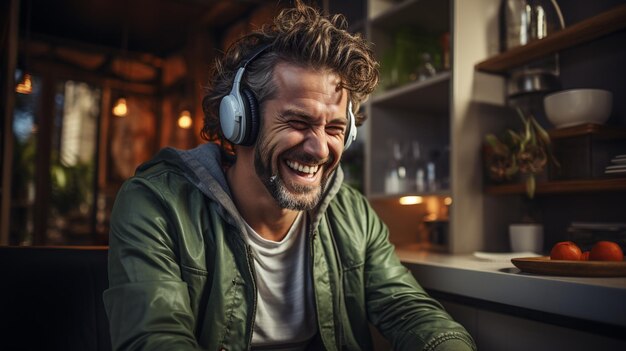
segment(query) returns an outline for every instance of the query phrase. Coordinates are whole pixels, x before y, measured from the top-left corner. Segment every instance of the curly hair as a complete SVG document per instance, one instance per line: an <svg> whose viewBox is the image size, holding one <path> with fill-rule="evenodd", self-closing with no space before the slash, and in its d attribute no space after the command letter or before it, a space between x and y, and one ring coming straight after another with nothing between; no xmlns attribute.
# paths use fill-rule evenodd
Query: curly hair
<svg viewBox="0 0 626 351"><path fill-rule="evenodd" d="M242 83L255 94L261 110L264 102L276 94L276 86L273 80L273 70L278 62L286 62L314 69L327 69L338 75L341 81L341 87L349 91L354 111L358 111L360 105L372 92L378 83L379 77L379 64L375 59L367 41L358 34L350 34L347 30L347 21L343 15L321 16L318 10L304 4L298 0L293 8L282 10L271 25L264 26L259 30L246 35L229 47L223 57L216 60L212 68L211 79L203 97L204 125L200 135L206 140L219 142L223 149L231 153L233 152L232 144L224 137L221 131L219 117L219 107L221 99L230 93L235 73L243 60L247 58L262 45L271 43L271 48L248 65ZM357 113L356 124L361 125L366 117L362 115Z"/></svg>

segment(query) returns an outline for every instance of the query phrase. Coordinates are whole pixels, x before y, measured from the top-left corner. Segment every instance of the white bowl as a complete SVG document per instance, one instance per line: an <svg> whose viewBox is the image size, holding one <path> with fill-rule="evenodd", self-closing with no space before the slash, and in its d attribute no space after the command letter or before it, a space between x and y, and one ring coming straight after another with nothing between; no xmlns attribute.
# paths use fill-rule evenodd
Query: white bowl
<svg viewBox="0 0 626 351"><path fill-rule="evenodd" d="M544 106L546 115L549 121L557 128L569 127L586 123L603 124L607 121L611 113L612 107L612 92L606 90L596 89L573 89L571 90L566 90L548 95L544 99Z"/></svg>

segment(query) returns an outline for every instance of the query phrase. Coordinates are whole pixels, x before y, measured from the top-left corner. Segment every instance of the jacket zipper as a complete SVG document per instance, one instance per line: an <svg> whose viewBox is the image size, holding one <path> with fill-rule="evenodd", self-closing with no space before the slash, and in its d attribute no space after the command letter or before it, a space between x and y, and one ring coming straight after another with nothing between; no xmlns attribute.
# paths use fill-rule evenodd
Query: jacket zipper
<svg viewBox="0 0 626 351"><path fill-rule="evenodd" d="M329 236L331 241L333 245L334 255L337 272L338 280L336 284L337 302L336 308L338 309L337 315L339 316L337 323L337 335L338 333L337 344L338 350L341 350L344 341L343 338L343 322L341 317L345 309L343 297L344 297L343 288L343 271L341 262L340 253L330 224L327 217L325 217L330 235Z"/></svg>
<svg viewBox="0 0 626 351"><path fill-rule="evenodd" d="M252 251L249 244L245 244L246 246L247 261L249 272L251 275L253 286L253 305L251 317L250 322L250 329L248 341L247 345L247 349L250 350L251 348L252 340L254 331L253 330L255 322L257 305L257 289L256 284L255 271L252 263L253 261Z"/></svg>
<svg viewBox="0 0 626 351"><path fill-rule="evenodd" d="M315 287L314 264L314 240L318 234L318 230L313 229L310 242L311 244L310 254L311 258L310 260L311 264L311 275L313 283L314 299L315 306L316 316L319 332L321 333L319 314L317 303L317 291ZM335 343L338 351L342 349L343 332L342 321L340 320L336 320L338 329L336 329L337 334L336 336ZM337 284L338 294L337 308L340 314L342 310L341 305L341 301L343 293L341 287ZM339 254L335 243L333 237L331 238L335 252L335 258ZM343 279L339 278L339 284L343 284ZM320 339L323 345L324 339L320 334ZM340 272L338 272L341 278Z"/></svg>
<svg viewBox="0 0 626 351"><path fill-rule="evenodd" d="M324 340L321 334L322 332L319 315L318 306L317 299L318 301L318 295L315 282L314 263L314 242L316 238L317 234L317 230L315 230L311 227L309 231L310 235L310 268L311 280L313 292L313 300L315 311L316 316L315 316L318 329L318 333L320 333L319 337L321 341L322 345L324 345Z"/></svg>

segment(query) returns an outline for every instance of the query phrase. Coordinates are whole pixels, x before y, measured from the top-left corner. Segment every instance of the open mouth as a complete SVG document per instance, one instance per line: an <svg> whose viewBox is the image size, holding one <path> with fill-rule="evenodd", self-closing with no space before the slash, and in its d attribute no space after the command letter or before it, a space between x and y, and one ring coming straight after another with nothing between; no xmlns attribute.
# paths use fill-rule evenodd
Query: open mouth
<svg viewBox="0 0 626 351"><path fill-rule="evenodd" d="M299 175L304 177L313 178L317 173L321 166L317 165L305 165L298 162L297 161L287 160L286 163L289 168L294 171Z"/></svg>

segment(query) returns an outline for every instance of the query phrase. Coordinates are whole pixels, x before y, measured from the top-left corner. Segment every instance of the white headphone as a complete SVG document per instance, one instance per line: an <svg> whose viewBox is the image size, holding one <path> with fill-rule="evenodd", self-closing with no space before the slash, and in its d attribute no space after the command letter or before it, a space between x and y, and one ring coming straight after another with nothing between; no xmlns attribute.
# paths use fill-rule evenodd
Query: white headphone
<svg viewBox="0 0 626 351"><path fill-rule="evenodd" d="M244 60L235 75L232 88L230 93L221 99L219 113L221 129L224 137L234 144L248 146L253 145L257 137L260 123L260 113L257 100L253 92L247 87L241 88L241 82L246 66L262 53L272 46L272 44L266 44L257 49L248 59ZM349 100L348 107L348 129L344 143L344 150L346 150L357 137L357 131L355 119L352 109L352 104Z"/></svg>

